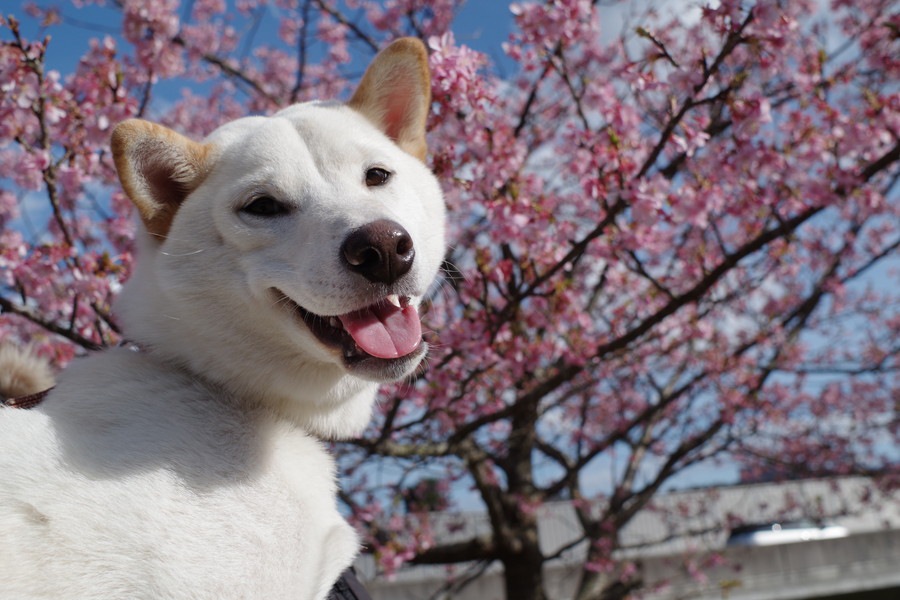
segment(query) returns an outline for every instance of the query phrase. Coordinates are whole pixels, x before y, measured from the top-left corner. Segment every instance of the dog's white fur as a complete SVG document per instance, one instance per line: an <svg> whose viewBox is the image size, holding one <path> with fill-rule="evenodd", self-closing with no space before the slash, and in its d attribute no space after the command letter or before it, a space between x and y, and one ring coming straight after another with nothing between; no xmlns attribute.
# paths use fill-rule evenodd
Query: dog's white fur
<svg viewBox="0 0 900 600"><path fill-rule="evenodd" d="M137 206L147 231L140 239L138 265L115 308L133 348L121 347L78 360L61 375L57 388L35 409L0 408L0 596L12 598L269 598L322 599L359 550L356 534L337 511L334 463L317 438L355 435L367 424L378 382L408 376L422 358L421 350L405 359L345 363L340 352L318 341L285 298L317 315L341 315L398 293L416 303L434 279L444 252L443 203L437 181L424 165L424 121L430 102L426 54L420 42L401 39L377 56L349 104L309 103L293 106L270 117L248 117L223 126L202 143L192 142L159 126L134 120L119 126L114 137L114 152L123 185ZM342 240L359 226L386 217L407 229L417 251L411 271L394 284L378 284L350 271L340 258ZM254 197L271 196L291 210L274 218L259 218L242 210ZM386 186L366 187L364 173L374 165L394 173Z"/></svg>

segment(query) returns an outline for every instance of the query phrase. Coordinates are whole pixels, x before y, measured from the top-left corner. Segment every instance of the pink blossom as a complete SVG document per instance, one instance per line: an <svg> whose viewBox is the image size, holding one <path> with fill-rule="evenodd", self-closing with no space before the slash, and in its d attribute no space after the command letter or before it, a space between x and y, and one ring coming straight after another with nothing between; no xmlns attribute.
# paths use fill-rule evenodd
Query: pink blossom
<svg viewBox="0 0 900 600"><path fill-rule="evenodd" d="M348 97L369 51L400 35L415 35L427 41L432 87L428 159L445 192L451 225L446 278L422 304L430 360L415 380L385 387L372 427L359 442L337 445L349 513L386 573L466 532L457 524L438 531L429 508L452 510L460 497L477 497L494 511L487 527L494 543L525 547L539 537L531 528L544 503L568 493L589 528L585 572L623 581L636 577L635 565L617 560L619 523L606 506L639 506L648 481L670 482L693 463L739 462L746 473L834 475L890 467L900 431L893 416L898 384L897 256L900 107L897 14L878 1L833 1L827 22L815 24L816 2L722 0L701 10L695 23L642 15L629 31L606 32L602 4L581 0L512 3L514 30L501 47L516 66L501 77L488 56L466 45L454 17L461 2L411 0L326 2L197 0L191 3L126 1L108 5L121 14L121 34L60 47L13 34L13 21L0 19L0 296L20 313L0 314L0 336L28 342L62 365L88 348L116 343L109 307L131 268L135 221L131 204L118 187L108 145L110 128L125 118L143 115L199 140L222 123L250 113L269 113L298 100ZM684 569L700 581L719 559L691 556ZM24 13L54 31L60 12L32 6ZM51 60L57 50L79 54L78 66L63 72ZM614 464L600 491L585 488L600 464ZM259 15L264 25L253 39L240 20ZM848 43L843 54L821 44L823 37ZM700 509L679 505L673 519Z"/></svg>
<svg viewBox="0 0 900 600"><path fill-rule="evenodd" d="M17 219L19 216L18 200L16 196L7 190L0 190L0 227L5 227L8 222Z"/></svg>

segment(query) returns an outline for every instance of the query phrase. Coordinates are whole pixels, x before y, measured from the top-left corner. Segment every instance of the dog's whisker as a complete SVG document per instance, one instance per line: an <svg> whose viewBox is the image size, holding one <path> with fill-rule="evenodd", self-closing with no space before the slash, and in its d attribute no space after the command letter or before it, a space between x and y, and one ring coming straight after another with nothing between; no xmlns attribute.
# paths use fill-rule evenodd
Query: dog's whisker
<svg viewBox="0 0 900 600"><path fill-rule="evenodd" d="M163 251L159 252L164 256L177 258L184 257L193 256L201 253L206 251L206 249L199 249L193 251L181 253L172 253Z"/></svg>

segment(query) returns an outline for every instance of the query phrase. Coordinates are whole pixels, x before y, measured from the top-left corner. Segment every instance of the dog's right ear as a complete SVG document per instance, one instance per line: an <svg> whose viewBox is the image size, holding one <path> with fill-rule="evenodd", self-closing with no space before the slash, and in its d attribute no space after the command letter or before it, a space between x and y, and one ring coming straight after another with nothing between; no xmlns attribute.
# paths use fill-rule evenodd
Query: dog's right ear
<svg viewBox="0 0 900 600"><path fill-rule="evenodd" d="M111 145L114 160L123 188L137 208L144 224L151 236L165 238L179 206L190 193L200 185L208 172L210 146L195 142L163 126L138 119L130 119L119 124L113 131Z"/></svg>
<svg viewBox="0 0 900 600"><path fill-rule="evenodd" d="M425 127L431 102L430 77L427 51L420 40L413 38L400 38L381 51L372 61L348 105L361 113L396 143L406 152L424 161L427 151Z"/></svg>

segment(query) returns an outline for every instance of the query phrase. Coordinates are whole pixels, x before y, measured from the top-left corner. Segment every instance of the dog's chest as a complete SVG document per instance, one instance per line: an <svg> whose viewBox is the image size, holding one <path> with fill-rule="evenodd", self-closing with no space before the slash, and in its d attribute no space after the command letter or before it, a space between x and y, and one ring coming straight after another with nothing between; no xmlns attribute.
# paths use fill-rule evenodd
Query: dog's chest
<svg viewBox="0 0 900 600"><path fill-rule="evenodd" d="M133 542L156 562L153 576L168 593L187 588L202 589L212 597L283 597L320 598L355 557L358 545L355 533L336 510L331 472L324 464L325 455L317 456L307 448L303 454L287 454L288 448L275 448L267 458L269 463L262 471L244 481L211 489L183 489L184 482L170 473L163 474L160 487L169 497L160 498L152 510L155 516L144 523L141 536Z"/></svg>
<svg viewBox="0 0 900 600"><path fill-rule="evenodd" d="M0 568L4 587L31 593L37 580L49 587L43 597L266 598L324 598L337 577L354 560L358 545L356 535L336 509L333 461L317 441L277 420L240 413L185 390L178 381L157 380L163 383L142 391L143 401L130 400L128 411L93 399L91 387L37 413L27 410L8 415L10 448L27 447L33 451L4 466L4 489L0 491ZM128 393L109 384L103 396L121 402Z"/></svg>

